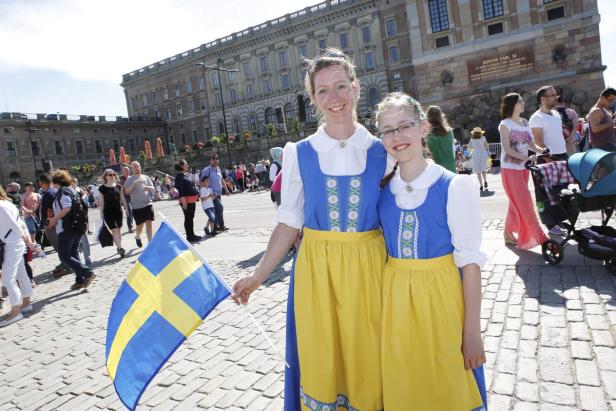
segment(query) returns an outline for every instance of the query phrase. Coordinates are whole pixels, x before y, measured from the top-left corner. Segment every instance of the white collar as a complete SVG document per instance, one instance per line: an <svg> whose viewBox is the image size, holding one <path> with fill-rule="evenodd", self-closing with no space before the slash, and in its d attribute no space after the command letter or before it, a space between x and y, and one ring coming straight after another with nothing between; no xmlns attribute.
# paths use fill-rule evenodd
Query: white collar
<svg viewBox="0 0 616 411"><path fill-rule="evenodd" d="M401 177L399 168L397 169L395 174L389 183L391 191L394 196L402 192L406 192L407 184L414 190L426 190L432 186L437 179L441 177L445 169L437 164L432 163L428 163L427 167L422 172L422 173L409 183L405 182Z"/></svg>
<svg viewBox="0 0 616 411"><path fill-rule="evenodd" d="M338 140L331 137L325 132L325 125L320 125L316 133L309 137L310 143L316 152L324 154L330 152L334 147L339 145L343 142L348 145L358 149L367 150L376 138L370 134L370 133L365 127L360 124L357 124L357 128L353 135L345 140Z"/></svg>

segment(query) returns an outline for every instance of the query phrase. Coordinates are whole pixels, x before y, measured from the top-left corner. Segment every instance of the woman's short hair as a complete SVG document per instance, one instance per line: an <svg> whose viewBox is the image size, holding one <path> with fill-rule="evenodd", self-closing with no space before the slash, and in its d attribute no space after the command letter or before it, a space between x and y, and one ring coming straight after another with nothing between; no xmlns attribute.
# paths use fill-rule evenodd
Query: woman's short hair
<svg viewBox="0 0 616 411"><path fill-rule="evenodd" d="M66 187L71 185L72 178L69 173L65 170L57 170L53 172L51 179L52 183L62 186Z"/></svg>

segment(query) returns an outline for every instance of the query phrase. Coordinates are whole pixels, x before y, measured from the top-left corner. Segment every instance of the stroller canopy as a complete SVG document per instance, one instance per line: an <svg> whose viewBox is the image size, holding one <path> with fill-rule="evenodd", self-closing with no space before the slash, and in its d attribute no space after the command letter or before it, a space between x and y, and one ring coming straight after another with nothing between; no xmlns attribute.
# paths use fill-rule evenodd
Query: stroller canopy
<svg viewBox="0 0 616 411"><path fill-rule="evenodd" d="M573 154L568 160L568 166L571 173L578 182L583 196L590 197L612 195L616 194L616 152L610 152L595 148L585 152Z"/></svg>

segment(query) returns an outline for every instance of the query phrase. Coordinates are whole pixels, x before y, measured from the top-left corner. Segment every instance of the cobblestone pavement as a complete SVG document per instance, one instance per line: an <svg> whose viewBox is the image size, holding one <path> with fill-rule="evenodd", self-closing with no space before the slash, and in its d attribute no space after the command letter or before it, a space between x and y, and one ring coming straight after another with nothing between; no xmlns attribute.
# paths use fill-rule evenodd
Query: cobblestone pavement
<svg viewBox="0 0 616 411"><path fill-rule="evenodd" d="M537 252L515 251L502 245L502 221L484 221L484 245L491 257L482 272L483 294L482 327L487 358L486 370L491 410L616 410L616 315L615 280L599 265L579 256L571 246L562 265L557 267L546 266ZM48 273L58 260L54 254L32 262L39 284L35 291L34 311L24 320L0 331L0 410L68 410L123 409L104 367L105 333L108 311L116 290L137 256L133 251L122 261L110 250L97 245L92 248L98 277L87 292L67 291L73 280L71 276L55 279ZM142 397L140 409L168 410L172 409L281 410L283 405L283 364L248 319L244 310L225 300L169 360ZM286 302L291 261L287 259L254 296L248 308L263 325L278 347L283 351ZM260 251L255 249L254 257L242 260L213 259L209 262L230 283L251 269ZM246 238L266 240L269 229L231 230L212 240L235 248Z"/></svg>

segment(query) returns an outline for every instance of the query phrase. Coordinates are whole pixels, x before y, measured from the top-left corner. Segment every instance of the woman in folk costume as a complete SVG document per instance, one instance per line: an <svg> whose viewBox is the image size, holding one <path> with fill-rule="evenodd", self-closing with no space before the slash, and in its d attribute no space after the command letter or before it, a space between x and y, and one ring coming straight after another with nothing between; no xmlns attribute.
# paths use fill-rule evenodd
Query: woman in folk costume
<svg viewBox="0 0 616 411"><path fill-rule="evenodd" d="M277 223L265 253L252 274L235 283L233 297L236 302L246 303L250 295L262 282L288 251L303 226L303 238L296 257L290 284L287 315L286 357L290 365L285 374L285 410L382 410L381 351L381 279L386 256L383 238L379 229L377 206L381 181L386 172L386 154L381 142L356 121L355 114L360 88L353 66L348 57L338 50L329 50L311 62L306 77L306 88L311 100L325 121L316 133L297 143L288 143L284 149L282 201L277 213Z"/></svg>
<svg viewBox="0 0 616 411"><path fill-rule="evenodd" d="M480 327L481 284L480 267L487 259L481 249L481 224L479 198L476 182L468 175L457 175L436 164L424 160L423 149L428 126L420 104L405 94L396 93L388 96L378 105L377 124L385 149L399 163L385 180L379 203L379 215L385 239L388 257L383 276L382 363L384 410L466 411L485 408L486 398L482 365L485 359Z"/></svg>

